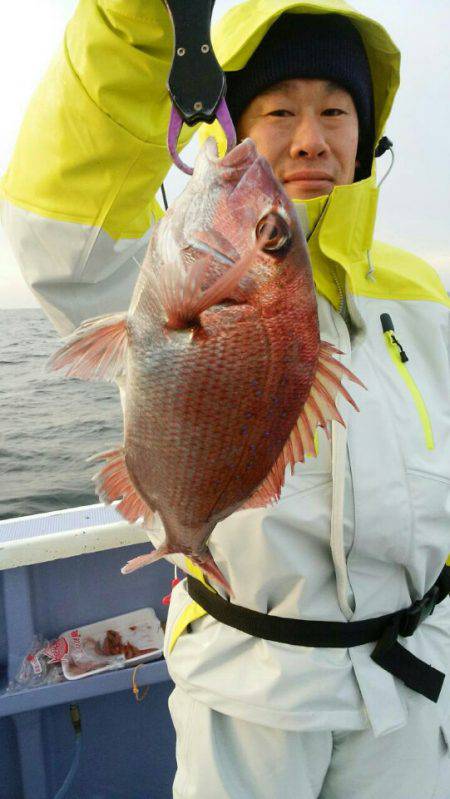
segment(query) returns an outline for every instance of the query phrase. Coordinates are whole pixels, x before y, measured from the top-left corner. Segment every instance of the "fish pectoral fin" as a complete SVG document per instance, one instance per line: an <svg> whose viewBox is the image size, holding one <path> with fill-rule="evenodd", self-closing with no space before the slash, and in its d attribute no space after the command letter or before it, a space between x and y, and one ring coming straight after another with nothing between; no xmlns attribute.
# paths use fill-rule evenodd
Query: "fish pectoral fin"
<svg viewBox="0 0 450 799"><path fill-rule="evenodd" d="M47 363L47 369L55 371L60 370L70 377L77 377L89 380L98 380L113 381L123 372L128 341L127 332L127 313L120 313L103 316L85 321L75 332L68 337L64 345L53 354Z"/></svg>
<svg viewBox="0 0 450 799"><path fill-rule="evenodd" d="M345 426L344 421L336 406L336 398L340 393L358 411L357 405L341 383L343 376L364 388L364 384L346 367L335 359L334 355L341 354L334 346L326 342L321 342L316 370L308 398L298 420L278 457L264 481L241 507L243 509L263 507L278 500L285 480L285 469L289 464L292 473L296 462L304 462L305 455L315 457L317 453L314 438L317 427L322 427L330 439L329 422L334 420Z"/></svg>
<svg viewBox="0 0 450 799"><path fill-rule="evenodd" d="M205 310L229 298L238 286L241 279L254 265L258 255L267 243L270 232L266 231L242 257L227 268L225 272L210 286L206 289L202 290L202 284L209 268L211 262L208 258L197 260L188 272L183 273L178 267L170 266L160 274L161 285L160 294L162 303L167 315L166 326L170 329L178 329L191 325L200 315Z"/></svg>
<svg viewBox="0 0 450 799"><path fill-rule="evenodd" d="M152 524L153 511L145 501L141 498L131 480L125 461L124 448L119 448L90 457L89 461L98 460L106 460L106 464L93 478L100 499L107 504L120 499L119 503L115 508L128 522L133 523L142 517L146 525Z"/></svg>

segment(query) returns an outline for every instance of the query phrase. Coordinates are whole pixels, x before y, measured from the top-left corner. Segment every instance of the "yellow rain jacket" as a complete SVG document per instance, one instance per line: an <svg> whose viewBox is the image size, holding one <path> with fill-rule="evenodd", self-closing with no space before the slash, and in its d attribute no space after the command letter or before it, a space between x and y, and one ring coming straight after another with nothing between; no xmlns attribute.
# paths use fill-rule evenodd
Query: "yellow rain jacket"
<svg viewBox="0 0 450 799"><path fill-rule="evenodd" d="M422 259L372 239L378 196L374 172L367 180L334 189L326 206L324 198L296 204L305 231L314 230L308 242L317 292L321 336L344 352L343 359L367 386L367 390L352 388L361 413L342 406L348 429L333 423L331 444L319 430L317 457L298 465L274 508L240 511L217 526L209 542L214 558L235 589L235 603L269 614L315 620L355 621L397 611L421 597L437 578L450 547L450 432L449 301L437 274ZM80 0L62 45L30 103L2 189L2 221L27 281L60 334L66 334L86 318L127 308L154 219L163 213L154 197L171 163L165 143L170 106L165 86L172 50L172 28L161 0ZM277 644L252 637L216 621L191 600L182 581L174 591L166 630L166 655L171 676L184 689L212 708L250 721L290 730L359 729L369 725L378 736L406 724L405 685L371 661L372 644L346 649L317 649ZM399 81L399 52L382 27L339 0L250 0L232 9L215 31L214 46L227 71L242 67L276 18L283 13L343 13L359 28L369 57L374 86L377 138L381 136ZM403 645L439 670L450 673L450 603L446 599ZM438 705L444 734L450 738L450 677L446 678ZM396 331L383 333L380 315L389 313ZM398 341L410 360L403 363ZM152 541L161 540L161 532L153 532Z"/></svg>

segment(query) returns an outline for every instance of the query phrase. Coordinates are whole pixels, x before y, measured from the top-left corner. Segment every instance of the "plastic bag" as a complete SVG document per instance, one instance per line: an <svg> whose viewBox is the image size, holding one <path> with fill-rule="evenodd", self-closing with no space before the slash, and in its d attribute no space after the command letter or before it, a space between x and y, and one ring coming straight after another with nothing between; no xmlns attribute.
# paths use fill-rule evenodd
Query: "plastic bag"
<svg viewBox="0 0 450 799"><path fill-rule="evenodd" d="M49 640L39 634L34 637L30 649L24 658L16 676L9 684L5 691L13 692L78 678L137 663L162 657L163 633L159 620L152 608L143 608L126 614L63 632L57 639Z"/></svg>
<svg viewBox="0 0 450 799"><path fill-rule="evenodd" d="M64 676L62 672L61 661L67 651L66 642L61 638L49 640L40 635L36 635L33 639L29 652L26 654L14 679L9 682L6 692L14 692L30 688L64 681Z"/></svg>

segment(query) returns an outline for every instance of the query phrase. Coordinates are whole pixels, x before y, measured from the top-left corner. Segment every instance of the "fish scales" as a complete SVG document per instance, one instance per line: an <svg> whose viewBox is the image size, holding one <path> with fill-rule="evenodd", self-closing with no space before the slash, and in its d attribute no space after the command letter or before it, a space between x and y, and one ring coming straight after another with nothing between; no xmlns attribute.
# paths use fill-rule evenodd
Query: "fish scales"
<svg viewBox="0 0 450 799"><path fill-rule="evenodd" d="M137 419L148 403L156 422L167 416L178 419L178 426L173 436L164 425L153 437L155 449L166 451L164 480L158 475L157 494L164 498L161 503L178 505L184 511L180 521L185 525L195 525L203 518L210 518L218 501L216 485L228 484L228 493L221 496L232 497L236 503L246 498L254 485L262 480L279 451L272 451L263 437L267 429L265 394L278 393L280 376L275 368L272 378L267 375L273 365L266 355L268 331L266 322L248 308L249 322L234 328L234 334L224 338L209 335L208 324L202 324L202 348L196 349L186 342L186 353L183 347L178 348L178 356L165 358L163 362L168 376L156 369L155 374L148 372L146 378L148 384L139 388L139 407L130 411L130 418ZM254 432L267 452L260 451L253 473L246 469L242 474L238 466L245 456L241 430L249 410L249 399L253 394L258 399L252 412L253 417L264 429ZM159 404L149 388L161 384L166 390L160 395L163 405ZM245 376L242 363L243 351L252 363L252 372ZM139 474L146 466L142 461L128 464L133 473ZM281 431L283 443L296 419L288 419L284 423L288 431ZM146 451L151 464L159 452ZM285 350L284 339L278 335L274 340ZM282 361L275 352L274 365ZM293 332L287 332L286 338L295 338ZM152 497L145 497L151 504Z"/></svg>
<svg viewBox="0 0 450 799"><path fill-rule="evenodd" d="M331 419L342 420L334 402L339 393L355 404L341 382L343 377L359 382L337 359L335 347L320 341L316 299L307 249L293 206L251 140L247 139L221 160L211 139L198 155L193 177L185 190L154 229L128 312L90 320L83 324L51 359L51 367L87 379L113 379L125 375L124 445L97 457L106 461L97 477L98 492L105 502L119 501L117 508L131 523L141 519L147 525L156 511L162 518L167 539L155 552L138 557L124 568L125 573L171 553L182 552L198 564L208 578L233 592L212 558L206 541L217 523L239 508L260 506L276 500L281 493L286 468L314 453L313 437L319 425L329 434Z"/></svg>
<svg viewBox="0 0 450 799"><path fill-rule="evenodd" d="M250 410L255 418L262 403L260 398L255 408L253 382L264 385L266 378L266 365L262 354L265 348L265 335L257 326L251 312L251 320L237 329L234 335L224 339L211 336L204 340L200 350L187 345L187 354L178 347L178 357L165 358L162 372L157 364L155 373L148 372L142 384L130 390L130 403L136 402L136 408L130 407L130 419L139 419L143 408L148 404L152 412L154 434L144 456L151 465L160 455L161 449L165 450L164 474L158 473L151 482L163 505L171 503L180 507L182 523L186 525L197 524L212 514L223 485L232 477L243 484L243 499L252 486L245 474L234 473L242 456L241 428ZM135 448L135 459L128 464L133 473L145 469L141 450ZM242 357L244 342L246 352L255 368L250 375L242 371ZM160 420L176 420L176 425L169 427ZM164 390L153 394L151 386L162 386Z"/></svg>

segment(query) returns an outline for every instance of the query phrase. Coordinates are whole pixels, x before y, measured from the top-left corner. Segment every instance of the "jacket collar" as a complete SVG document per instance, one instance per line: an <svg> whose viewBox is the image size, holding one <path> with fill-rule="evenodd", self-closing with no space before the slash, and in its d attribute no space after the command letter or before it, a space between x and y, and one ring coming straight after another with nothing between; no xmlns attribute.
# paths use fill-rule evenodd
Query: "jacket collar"
<svg viewBox="0 0 450 799"><path fill-rule="evenodd" d="M339 308L341 299L336 280L340 281L343 287L347 280L352 285L352 270L363 263L367 265L367 272L370 272L370 251L372 246L378 199L378 192L374 174L368 178L350 185L336 187L328 197L322 197L304 201L294 201L299 219L308 242L315 284L318 291L326 296L335 308Z"/></svg>

